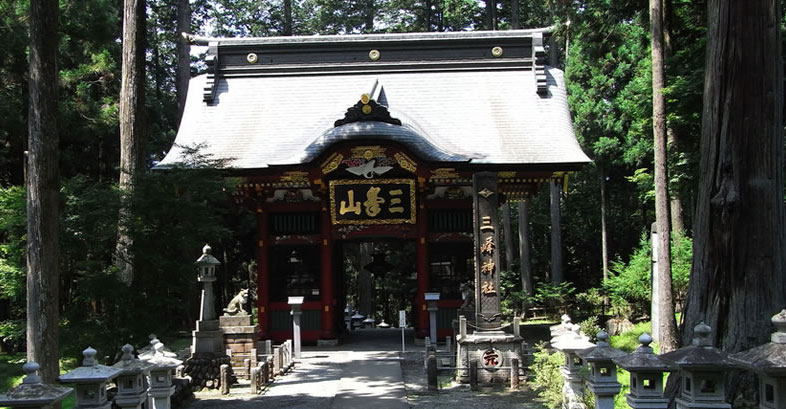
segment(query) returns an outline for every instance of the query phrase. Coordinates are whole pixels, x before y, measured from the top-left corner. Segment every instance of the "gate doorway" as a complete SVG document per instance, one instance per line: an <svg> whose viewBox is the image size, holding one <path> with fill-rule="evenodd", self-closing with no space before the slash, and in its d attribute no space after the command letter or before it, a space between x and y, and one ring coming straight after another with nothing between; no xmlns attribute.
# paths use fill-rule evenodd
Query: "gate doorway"
<svg viewBox="0 0 786 409"><path fill-rule="evenodd" d="M417 288L416 248L414 240L390 239L376 239L372 240L357 240L336 242L335 286L338 305L335 322L343 336L352 338L352 332L367 328L398 327L398 315L401 310L407 311L408 326L412 326L412 314L416 300ZM392 331L391 337L397 336L398 332Z"/></svg>

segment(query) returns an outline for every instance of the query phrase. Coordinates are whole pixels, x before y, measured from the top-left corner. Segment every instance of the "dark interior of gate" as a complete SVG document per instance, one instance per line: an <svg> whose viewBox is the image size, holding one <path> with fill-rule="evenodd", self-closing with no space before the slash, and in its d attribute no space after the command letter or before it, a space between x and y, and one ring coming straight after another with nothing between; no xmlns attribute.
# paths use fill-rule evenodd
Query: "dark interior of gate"
<svg viewBox="0 0 786 409"><path fill-rule="evenodd" d="M545 64L544 37L549 30L514 30L510 31L237 39L206 39L208 73L193 78L176 142L159 168L186 163L189 148L198 147L201 154L226 164L229 173L241 180L232 195L236 203L256 213L257 309L261 339L283 340L293 335L288 297L303 296L301 334L304 342L333 341L347 330L346 316L361 315L377 324L398 324L398 310L405 310L418 338L429 334L426 293L438 293L437 336L452 335L452 325L462 301L462 289L471 294L476 279L472 176L482 171L495 173L500 202L526 200L545 183L567 183L568 175L588 162L573 133L562 72Z"/></svg>

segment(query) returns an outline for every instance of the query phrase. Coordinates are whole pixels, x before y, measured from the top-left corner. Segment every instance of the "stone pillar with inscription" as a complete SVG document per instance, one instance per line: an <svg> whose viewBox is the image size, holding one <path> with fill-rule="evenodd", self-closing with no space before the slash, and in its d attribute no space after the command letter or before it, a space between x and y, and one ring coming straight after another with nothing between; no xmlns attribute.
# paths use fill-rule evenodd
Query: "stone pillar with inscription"
<svg viewBox="0 0 786 409"><path fill-rule="evenodd" d="M478 363L478 381L485 384L510 382L511 373L510 369L513 358L522 362L521 349L521 338L516 330L506 332L501 325L501 294L499 290L499 270L500 261L498 245L499 241L498 211L501 200L497 185L497 174L493 172L480 172L473 175L474 254L475 258L475 331L467 334L461 333L457 338L457 361L459 367L469 367L469 363L476 359ZM469 371L459 370L459 379L463 382L469 382Z"/></svg>

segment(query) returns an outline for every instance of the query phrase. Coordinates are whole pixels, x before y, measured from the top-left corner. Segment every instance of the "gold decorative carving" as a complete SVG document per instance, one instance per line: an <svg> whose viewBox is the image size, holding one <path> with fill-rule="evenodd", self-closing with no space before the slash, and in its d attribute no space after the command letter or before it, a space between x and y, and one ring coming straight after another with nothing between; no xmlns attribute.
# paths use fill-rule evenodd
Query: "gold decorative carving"
<svg viewBox="0 0 786 409"><path fill-rule="evenodd" d="M343 159L343 155L339 153L334 153L322 164L321 169L323 174L327 174L337 169L339 165Z"/></svg>
<svg viewBox="0 0 786 409"><path fill-rule="evenodd" d="M494 192L486 188L485 188L477 193L485 198L487 198L494 194Z"/></svg>
<svg viewBox="0 0 786 409"><path fill-rule="evenodd" d="M359 146L352 148L351 157L352 159L356 159L360 158L368 160L381 157L386 157L385 152L387 148L380 146Z"/></svg>
<svg viewBox="0 0 786 409"><path fill-rule="evenodd" d="M378 61L381 55L380 51L375 49L373 49L369 51L369 59L372 61Z"/></svg>
<svg viewBox="0 0 786 409"><path fill-rule="evenodd" d="M403 153L397 152L394 157L400 166L404 169L410 172L415 173L417 170L417 166L415 162Z"/></svg>
<svg viewBox="0 0 786 409"><path fill-rule="evenodd" d="M300 171L288 171L283 174L280 180L283 182L302 182L309 183L308 172Z"/></svg>
<svg viewBox="0 0 786 409"><path fill-rule="evenodd" d="M440 179L455 179L459 178L459 175L454 168L439 168L431 171L431 178Z"/></svg>
<svg viewBox="0 0 786 409"><path fill-rule="evenodd" d="M254 64L258 61L258 57L257 54L253 53L249 53L247 56L247 62L250 64Z"/></svg>
<svg viewBox="0 0 786 409"><path fill-rule="evenodd" d="M501 57L503 54L503 48L498 46L496 46L492 48L491 52L494 57Z"/></svg>
<svg viewBox="0 0 786 409"><path fill-rule="evenodd" d="M518 172L512 171L501 171L497 173L498 178L504 179L508 179L515 178L517 173Z"/></svg>

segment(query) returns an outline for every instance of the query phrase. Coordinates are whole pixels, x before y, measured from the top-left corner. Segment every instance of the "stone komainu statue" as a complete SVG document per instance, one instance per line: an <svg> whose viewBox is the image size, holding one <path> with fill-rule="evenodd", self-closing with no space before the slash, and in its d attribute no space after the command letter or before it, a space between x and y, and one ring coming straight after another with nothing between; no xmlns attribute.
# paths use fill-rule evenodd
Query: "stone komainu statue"
<svg viewBox="0 0 786 409"><path fill-rule="evenodd" d="M460 286L460 290L463 301L464 301L460 308L461 309L474 309L475 305L474 294L475 290L473 281L469 281L461 284Z"/></svg>
<svg viewBox="0 0 786 409"><path fill-rule="evenodd" d="M248 301L248 297L249 289L242 289L236 296L232 298L227 307L222 310L226 313L224 315L234 316L235 315L248 315L248 313L245 309L245 305L246 305Z"/></svg>

